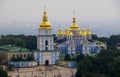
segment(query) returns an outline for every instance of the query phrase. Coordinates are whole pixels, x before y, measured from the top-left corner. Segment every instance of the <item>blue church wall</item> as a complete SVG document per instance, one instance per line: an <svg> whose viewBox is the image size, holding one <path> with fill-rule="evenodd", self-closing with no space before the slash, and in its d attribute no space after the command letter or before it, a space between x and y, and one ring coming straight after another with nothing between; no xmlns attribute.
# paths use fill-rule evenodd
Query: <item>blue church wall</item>
<svg viewBox="0 0 120 77"><path fill-rule="evenodd" d="M76 51L82 51L81 41L79 40L74 40L75 48Z"/></svg>
<svg viewBox="0 0 120 77"><path fill-rule="evenodd" d="M90 52L93 53L98 53L99 49L96 44L95 44L91 42L90 43Z"/></svg>
<svg viewBox="0 0 120 77"><path fill-rule="evenodd" d="M73 42L74 40L75 50L76 54L83 53L83 45L82 40L79 39L79 40L74 39ZM90 45L88 45L90 49L90 53L99 53L100 49L101 50L98 46L98 44L97 46L95 42L90 42L89 40L88 44ZM68 54L68 41L65 42L60 44L59 43L60 48L59 51L60 49L60 54ZM70 46L69 45L69 47L70 47Z"/></svg>
<svg viewBox="0 0 120 77"><path fill-rule="evenodd" d="M60 54L68 54L68 46L64 46L66 47L61 47L60 50Z"/></svg>

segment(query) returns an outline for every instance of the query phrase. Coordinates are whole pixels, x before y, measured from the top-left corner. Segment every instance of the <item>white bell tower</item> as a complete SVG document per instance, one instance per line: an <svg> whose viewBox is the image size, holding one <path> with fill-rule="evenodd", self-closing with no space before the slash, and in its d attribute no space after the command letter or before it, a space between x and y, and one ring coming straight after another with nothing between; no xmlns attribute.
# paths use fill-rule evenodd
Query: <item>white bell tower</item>
<svg viewBox="0 0 120 77"><path fill-rule="evenodd" d="M56 60L57 60L59 55L58 52L59 51L54 50L54 43L53 39L52 30L50 23L48 21L47 14L45 13L47 13L45 9L44 11L43 20L40 24L39 28L39 32L37 38L37 47L38 51L34 54L35 58L36 61L37 59L37 63L40 65L50 65L55 64Z"/></svg>

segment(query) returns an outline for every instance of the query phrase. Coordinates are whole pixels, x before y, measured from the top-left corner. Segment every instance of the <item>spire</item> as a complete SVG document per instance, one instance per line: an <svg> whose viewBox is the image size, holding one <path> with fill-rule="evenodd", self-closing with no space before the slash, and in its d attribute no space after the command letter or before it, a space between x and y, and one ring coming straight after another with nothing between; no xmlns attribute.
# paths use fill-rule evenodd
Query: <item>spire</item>
<svg viewBox="0 0 120 77"><path fill-rule="evenodd" d="M71 30L79 30L79 27L76 23L75 11L73 11L73 22L71 26L70 27Z"/></svg>
<svg viewBox="0 0 120 77"><path fill-rule="evenodd" d="M90 27L88 26L86 33L87 35L91 35Z"/></svg>
<svg viewBox="0 0 120 77"><path fill-rule="evenodd" d="M76 23L75 11L73 11L73 23Z"/></svg>
<svg viewBox="0 0 120 77"><path fill-rule="evenodd" d="M48 21L47 17L46 6L44 6L44 13L43 18L43 22L47 22Z"/></svg>
<svg viewBox="0 0 120 77"><path fill-rule="evenodd" d="M44 9L43 20L40 24L40 29L51 29L51 25L48 21L47 13L46 10L46 6L44 6Z"/></svg>

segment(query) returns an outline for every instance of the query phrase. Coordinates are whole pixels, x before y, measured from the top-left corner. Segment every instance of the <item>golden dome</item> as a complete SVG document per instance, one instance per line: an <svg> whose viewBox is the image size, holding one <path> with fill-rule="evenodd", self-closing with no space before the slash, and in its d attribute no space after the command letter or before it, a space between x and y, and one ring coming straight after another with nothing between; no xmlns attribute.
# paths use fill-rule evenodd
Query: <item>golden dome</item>
<svg viewBox="0 0 120 77"><path fill-rule="evenodd" d="M86 36L86 33L83 27L81 33L80 31L80 36Z"/></svg>
<svg viewBox="0 0 120 77"><path fill-rule="evenodd" d="M43 20L40 25L40 29L51 29L51 25L48 21L48 18L46 13L47 13L45 9L44 11Z"/></svg>
<svg viewBox="0 0 120 77"><path fill-rule="evenodd" d="M76 23L76 19L77 18L73 17L73 22L70 28L72 30L79 30L80 29L78 25Z"/></svg>
<svg viewBox="0 0 120 77"><path fill-rule="evenodd" d="M65 29L64 34L65 37L67 34L67 29Z"/></svg>
<svg viewBox="0 0 120 77"><path fill-rule="evenodd" d="M70 29L69 32L68 36L72 36L73 34Z"/></svg>
<svg viewBox="0 0 120 77"><path fill-rule="evenodd" d="M66 29L66 35L69 36L69 29Z"/></svg>
<svg viewBox="0 0 120 77"><path fill-rule="evenodd" d="M86 35L91 35L91 32L89 27L86 32Z"/></svg>
<svg viewBox="0 0 120 77"><path fill-rule="evenodd" d="M61 29L59 29L57 35L59 36L63 36L63 33Z"/></svg>

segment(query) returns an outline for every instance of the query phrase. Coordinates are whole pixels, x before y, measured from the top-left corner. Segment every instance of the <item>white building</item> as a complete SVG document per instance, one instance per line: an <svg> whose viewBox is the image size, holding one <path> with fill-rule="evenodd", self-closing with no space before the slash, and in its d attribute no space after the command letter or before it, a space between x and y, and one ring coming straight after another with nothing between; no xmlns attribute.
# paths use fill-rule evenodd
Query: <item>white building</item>
<svg viewBox="0 0 120 77"><path fill-rule="evenodd" d="M47 16L46 12L47 13L45 9L44 11L43 20L40 25L39 29L39 33L37 39L37 47L38 51L34 53L35 60L37 60L37 63L40 65L50 65L48 64L52 65L50 64L55 64L57 59L59 58L59 54L57 50L54 49L54 44L52 32L51 24L48 22Z"/></svg>
<svg viewBox="0 0 120 77"><path fill-rule="evenodd" d="M37 65L37 62L35 61L11 61L7 64L10 64L15 65L13 66L18 68L19 66L19 68L22 67L32 67Z"/></svg>

